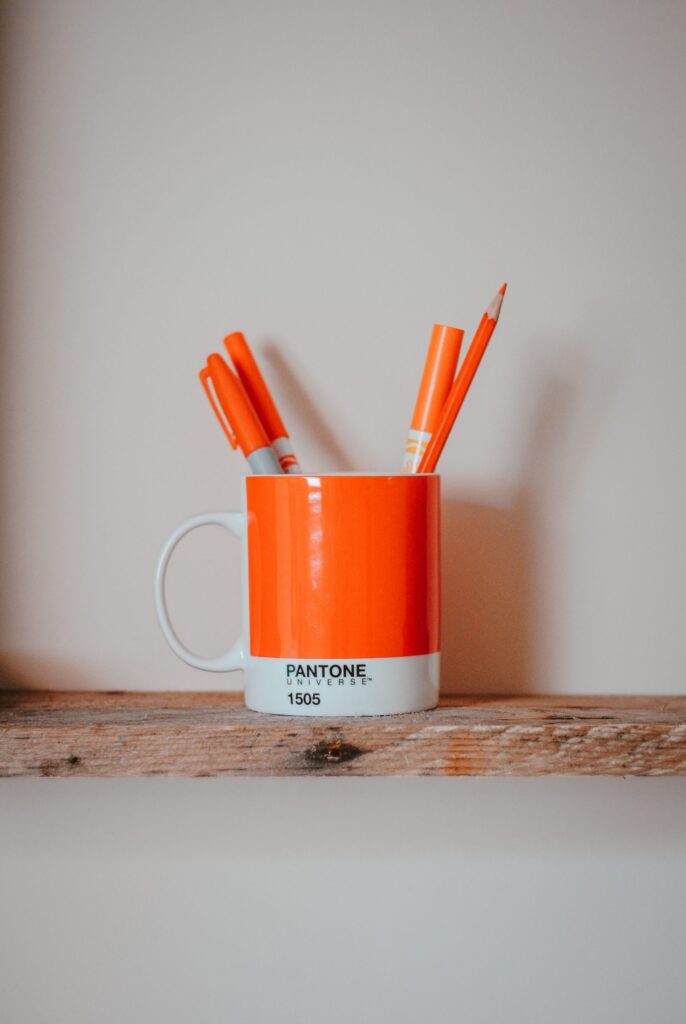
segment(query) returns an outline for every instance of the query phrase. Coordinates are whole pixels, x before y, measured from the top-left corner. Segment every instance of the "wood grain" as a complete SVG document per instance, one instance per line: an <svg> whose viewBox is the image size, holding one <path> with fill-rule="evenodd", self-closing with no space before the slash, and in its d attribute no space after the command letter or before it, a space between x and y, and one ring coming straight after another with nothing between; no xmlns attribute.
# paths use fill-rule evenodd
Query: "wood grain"
<svg viewBox="0 0 686 1024"><path fill-rule="evenodd" d="M358 719L298 718L258 714L245 709L240 694L190 693L0 691L0 776L426 776L525 776L562 775L649 776L686 775L686 697L603 697L535 696L445 698L437 710L405 715Z"/></svg>

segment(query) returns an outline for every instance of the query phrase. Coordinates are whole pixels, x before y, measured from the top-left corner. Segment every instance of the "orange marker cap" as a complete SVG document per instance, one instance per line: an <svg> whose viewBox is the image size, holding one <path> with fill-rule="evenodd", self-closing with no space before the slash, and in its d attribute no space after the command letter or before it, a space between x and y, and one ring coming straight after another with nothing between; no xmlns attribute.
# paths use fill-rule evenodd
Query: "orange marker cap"
<svg viewBox="0 0 686 1024"><path fill-rule="evenodd" d="M224 338L224 343L243 386L265 430L270 442L282 437L288 437L286 429L250 348L242 332L233 332Z"/></svg>
<svg viewBox="0 0 686 1024"><path fill-rule="evenodd" d="M214 353L208 356L207 366L198 374L213 409L233 449L239 446L246 457L257 449L269 447L270 443L260 422L240 381L219 354Z"/></svg>
<svg viewBox="0 0 686 1024"><path fill-rule="evenodd" d="M464 332L459 328L446 325L436 324L433 329L419 390L411 422L411 430L433 433L440 418L444 404L453 382Z"/></svg>

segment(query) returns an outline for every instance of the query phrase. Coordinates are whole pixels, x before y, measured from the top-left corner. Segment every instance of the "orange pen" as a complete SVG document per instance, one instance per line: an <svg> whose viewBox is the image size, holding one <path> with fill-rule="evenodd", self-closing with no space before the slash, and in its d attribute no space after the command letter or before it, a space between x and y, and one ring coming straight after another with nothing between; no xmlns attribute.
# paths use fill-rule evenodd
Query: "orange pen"
<svg viewBox="0 0 686 1024"><path fill-rule="evenodd" d="M270 393L251 350L242 332L233 332L223 340L239 378L263 426L269 441L285 473L297 473L301 472L292 444L274 401Z"/></svg>
<svg viewBox="0 0 686 1024"><path fill-rule="evenodd" d="M484 314L455 380L451 388L438 425L425 451L419 467L420 473L429 473L434 471L448 437L477 371L482 357L490 340L498 320L506 287L504 283Z"/></svg>
<svg viewBox="0 0 686 1024"><path fill-rule="evenodd" d="M219 354L210 354L207 359L207 365L198 375L212 407L233 449L239 446L254 473L263 474L281 474L282 470L262 425L239 380Z"/></svg>
<svg viewBox="0 0 686 1024"><path fill-rule="evenodd" d="M403 471L407 473L417 472L425 450L437 426L454 377L464 332L458 328L445 325L434 325L406 444Z"/></svg>

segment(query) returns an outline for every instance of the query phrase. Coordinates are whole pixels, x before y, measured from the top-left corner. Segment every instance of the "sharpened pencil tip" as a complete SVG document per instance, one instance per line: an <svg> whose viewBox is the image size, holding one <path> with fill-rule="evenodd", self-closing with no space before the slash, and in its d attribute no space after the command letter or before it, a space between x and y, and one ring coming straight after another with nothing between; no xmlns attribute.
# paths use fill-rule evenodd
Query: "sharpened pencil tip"
<svg viewBox="0 0 686 1024"><path fill-rule="evenodd" d="M507 282L503 283L500 289L499 290L499 294L503 297L505 293L507 288Z"/></svg>
<svg viewBox="0 0 686 1024"><path fill-rule="evenodd" d="M486 317L497 322L503 302L503 293L502 288L496 295L487 309L485 313Z"/></svg>

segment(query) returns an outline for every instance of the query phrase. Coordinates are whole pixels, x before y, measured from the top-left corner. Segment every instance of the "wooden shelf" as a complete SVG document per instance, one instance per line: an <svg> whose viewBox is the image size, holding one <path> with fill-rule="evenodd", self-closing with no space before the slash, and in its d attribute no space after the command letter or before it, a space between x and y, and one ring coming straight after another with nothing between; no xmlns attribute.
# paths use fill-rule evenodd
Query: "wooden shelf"
<svg viewBox="0 0 686 1024"><path fill-rule="evenodd" d="M526 776L559 775L651 776L686 775L686 697L447 697L435 711L375 718L298 718L256 714L244 708L240 694L204 693L74 692L0 691L0 776L307 776L330 775L381 776Z"/></svg>

